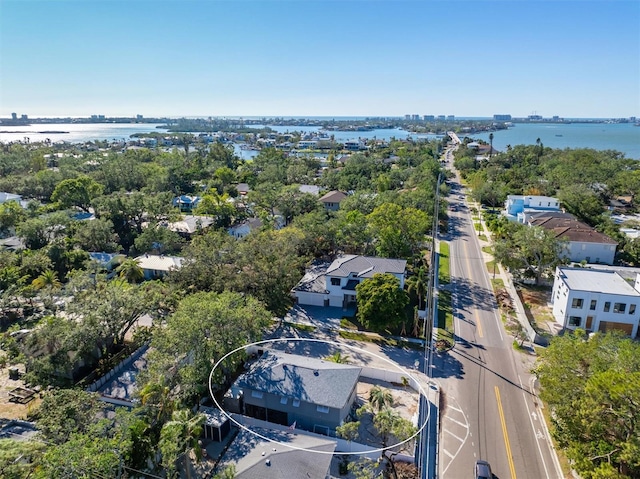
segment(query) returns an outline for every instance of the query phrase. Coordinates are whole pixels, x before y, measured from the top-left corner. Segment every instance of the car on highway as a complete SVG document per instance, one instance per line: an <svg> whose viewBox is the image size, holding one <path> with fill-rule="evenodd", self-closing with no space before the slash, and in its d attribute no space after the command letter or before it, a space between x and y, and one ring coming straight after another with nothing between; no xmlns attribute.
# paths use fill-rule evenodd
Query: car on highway
<svg viewBox="0 0 640 479"><path fill-rule="evenodd" d="M493 477L491 470L490 464L486 461L482 460L476 460L474 467L474 479L492 479Z"/></svg>

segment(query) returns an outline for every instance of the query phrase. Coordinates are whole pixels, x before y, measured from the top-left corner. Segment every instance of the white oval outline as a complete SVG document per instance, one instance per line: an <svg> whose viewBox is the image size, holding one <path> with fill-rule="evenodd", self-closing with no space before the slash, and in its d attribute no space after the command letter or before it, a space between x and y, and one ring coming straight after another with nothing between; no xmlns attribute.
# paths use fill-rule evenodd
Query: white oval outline
<svg viewBox="0 0 640 479"><path fill-rule="evenodd" d="M257 346L270 343L285 342L299 342L304 341L324 343L340 347L346 347L353 350L371 355L388 363L398 369L401 373L405 374L416 383L422 396L428 401L427 394L418 380L410 373L405 370L397 363L387 358L357 347L335 341L307 338L301 338L290 337L286 338L280 338L258 341L241 346L229 352L217 361L210 372L208 384L211 398L214 403L222 413L225 416L233 423L240 428L268 442L284 446L291 449L321 454L340 455L350 455L354 454L363 455L375 453L383 453L388 450L404 444L417 437L425 428L430 418L431 408L428 407L426 417L419 429L411 436L403 441L391 445L384 448L380 448L362 451L341 452L319 451L296 446L281 442L267 437L238 422L218 403L212 390L212 381L213 373L217 368L226 358L235 353L251 346ZM420 406L420 399L418 402L418 409Z"/></svg>

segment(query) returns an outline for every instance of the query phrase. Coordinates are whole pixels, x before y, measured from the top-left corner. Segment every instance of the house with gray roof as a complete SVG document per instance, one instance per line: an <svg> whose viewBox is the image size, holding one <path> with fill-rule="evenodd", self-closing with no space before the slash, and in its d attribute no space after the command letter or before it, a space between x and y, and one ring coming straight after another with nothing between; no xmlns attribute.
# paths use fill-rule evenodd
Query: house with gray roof
<svg viewBox="0 0 640 479"><path fill-rule="evenodd" d="M325 479L329 476L332 454L336 447L336 441L303 434L299 434L294 431L282 431L258 427L251 427L253 431L261 436L256 435L244 430L240 431L226 450L217 467L217 472L221 472L231 464L235 467L235 479L285 479L304 478ZM276 441L281 444L274 443L268 440ZM319 453L310 453L315 450Z"/></svg>
<svg viewBox="0 0 640 479"><path fill-rule="evenodd" d="M400 288L404 287L406 268L406 260L372 257L356 255L342 255L329 264L323 263L312 265L307 271L305 275L292 291L297 303L304 305L327 306L347 308L356 305L356 287L362 280L372 277L376 274L391 273L400 280Z"/></svg>
<svg viewBox="0 0 640 479"><path fill-rule="evenodd" d="M249 366L249 370L239 377L225 396L225 403L228 409L234 409L234 404L243 414L266 421L328 435L334 432L335 428L343 424L351 412L356 398L356 391L361 368L356 366L341 364L309 357L268 350Z"/></svg>

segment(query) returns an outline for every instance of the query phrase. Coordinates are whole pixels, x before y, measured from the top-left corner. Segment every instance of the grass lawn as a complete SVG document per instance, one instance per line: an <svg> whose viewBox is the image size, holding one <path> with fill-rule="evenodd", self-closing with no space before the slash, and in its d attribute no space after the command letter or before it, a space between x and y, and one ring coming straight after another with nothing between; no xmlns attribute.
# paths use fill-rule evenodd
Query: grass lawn
<svg viewBox="0 0 640 479"><path fill-rule="evenodd" d="M285 325L289 326L301 331L308 332L312 332L316 331L316 327L309 325L302 324L289 322L284 322Z"/></svg>
<svg viewBox="0 0 640 479"><path fill-rule="evenodd" d="M504 288L504 281L500 278L494 278L496 279L491 279L491 283L494 290Z"/></svg>
<svg viewBox="0 0 640 479"><path fill-rule="evenodd" d="M341 327L347 329L359 330L359 326L353 322L349 319L345 317L341 319L340 324Z"/></svg>
<svg viewBox="0 0 640 479"><path fill-rule="evenodd" d="M453 317L451 292L446 290L439 290L438 303L438 322L437 327L448 331L453 332ZM440 242L439 267L439 285L446 285L450 283L449 243L444 242Z"/></svg>

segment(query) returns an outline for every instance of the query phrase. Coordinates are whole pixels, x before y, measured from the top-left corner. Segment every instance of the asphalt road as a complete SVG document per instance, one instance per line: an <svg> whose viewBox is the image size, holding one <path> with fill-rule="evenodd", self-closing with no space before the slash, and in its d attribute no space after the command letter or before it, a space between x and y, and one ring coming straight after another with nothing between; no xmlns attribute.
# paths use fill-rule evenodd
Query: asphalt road
<svg viewBox="0 0 640 479"><path fill-rule="evenodd" d="M512 346L513 339L504 330L490 284L489 277L469 210L462 195L459 184L454 183L451 201L449 236L441 239L450 240L450 255L451 287L454 307L456 340L455 347L446 353L435 356L432 376L441 386L442 397L439 474L440 478L456 478L473 477L472 469L476 459L485 459L491 464L495 478L503 479L530 478L535 479L563 477L539 408L539 404L533 390L530 369L535 358L531 354L515 351Z"/></svg>

